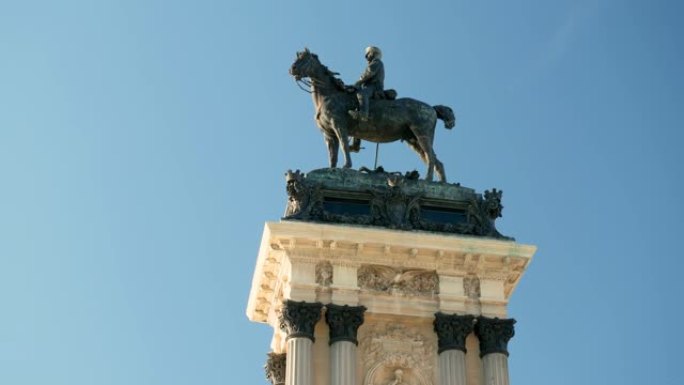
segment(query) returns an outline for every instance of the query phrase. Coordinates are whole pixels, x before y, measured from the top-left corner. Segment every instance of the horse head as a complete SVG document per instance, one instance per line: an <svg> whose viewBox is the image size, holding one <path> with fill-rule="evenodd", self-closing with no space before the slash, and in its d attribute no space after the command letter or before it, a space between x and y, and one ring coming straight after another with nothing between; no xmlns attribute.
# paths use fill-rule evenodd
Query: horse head
<svg viewBox="0 0 684 385"><path fill-rule="evenodd" d="M296 59L290 68L289 73L296 79L294 80L299 80L306 77L310 77L314 69L314 64L320 65L316 54L311 53L306 47L305 50L300 52L297 52Z"/></svg>

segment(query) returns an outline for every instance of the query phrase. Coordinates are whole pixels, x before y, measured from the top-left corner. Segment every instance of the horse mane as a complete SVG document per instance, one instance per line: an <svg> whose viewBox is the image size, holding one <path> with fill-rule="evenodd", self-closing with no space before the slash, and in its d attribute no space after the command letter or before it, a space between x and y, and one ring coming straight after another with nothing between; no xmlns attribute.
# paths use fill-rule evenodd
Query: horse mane
<svg viewBox="0 0 684 385"><path fill-rule="evenodd" d="M339 91L345 91L345 85L343 81L339 78L336 76L340 74L339 73L331 71L326 65L322 64L318 58L317 54L311 53L311 54L318 63L323 69L325 74L330 77L332 78L333 83Z"/></svg>

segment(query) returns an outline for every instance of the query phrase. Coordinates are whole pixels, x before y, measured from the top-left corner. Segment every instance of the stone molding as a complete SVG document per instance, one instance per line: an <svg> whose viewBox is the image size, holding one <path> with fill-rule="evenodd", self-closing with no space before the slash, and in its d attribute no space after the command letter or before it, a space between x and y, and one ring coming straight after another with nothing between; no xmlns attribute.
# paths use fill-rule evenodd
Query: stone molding
<svg viewBox="0 0 684 385"><path fill-rule="evenodd" d="M479 339L480 347L480 357L493 353L501 353L508 356L507 343L514 335L514 324L517 322L513 319L508 319L490 318L481 316L476 319L475 332Z"/></svg>
<svg viewBox="0 0 684 385"><path fill-rule="evenodd" d="M475 277L481 282L495 280L503 282L503 292L498 299L497 306L505 304L530 263L536 247L502 240L420 232L409 232L379 228L311 223L299 221L266 222L247 307L247 316L251 321L277 324L282 292L286 287L295 287L299 290L293 294L284 293L285 299L314 302L316 289L329 289L333 294L339 289L336 276L328 279L327 262L331 264L334 270L341 266L359 268L364 265L385 266L404 272L411 270L436 271L439 276L460 277ZM318 271L304 282L290 275L289 266L304 264L313 264ZM478 296L474 278L465 292L474 297ZM441 309L436 302L428 316ZM435 301L437 297L425 294L420 296ZM369 289L368 294L384 293ZM343 290L355 289L350 286ZM302 295L305 291L310 294Z"/></svg>
<svg viewBox="0 0 684 385"><path fill-rule="evenodd" d="M287 339L296 338L307 338L315 343L314 332L314 328L321 316L322 304L320 303L300 302L288 300L283 303L282 312L279 321L281 329L286 331Z"/></svg>
<svg viewBox="0 0 684 385"><path fill-rule="evenodd" d="M285 385L286 369L286 360L287 356L286 353L272 353L274 352L268 354L267 362L264 367L267 380L273 385Z"/></svg>
<svg viewBox="0 0 684 385"><path fill-rule="evenodd" d="M438 353L454 349L459 350L465 353L466 351L465 341L467 336L473 331L474 325L475 317L471 315L466 315L460 316L455 314L451 315L439 312L435 313L434 330L438 337Z"/></svg>
<svg viewBox="0 0 684 385"><path fill-rule="evenodd" d="M364 306L355 306L328 304L326 307L325 320L329 327L329 344L331 345L336 342L343 341L348 341L358 345L357 334L358 329L364 320L364 313L366 309Z"/></svg>

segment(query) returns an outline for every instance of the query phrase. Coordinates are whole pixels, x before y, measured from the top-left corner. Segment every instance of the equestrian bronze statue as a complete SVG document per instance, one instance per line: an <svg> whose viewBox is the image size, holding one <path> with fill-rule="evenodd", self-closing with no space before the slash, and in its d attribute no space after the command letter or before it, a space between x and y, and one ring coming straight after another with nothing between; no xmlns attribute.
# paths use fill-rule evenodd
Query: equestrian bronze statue
<svg viewBox="0 0 684 385"><path fill-rule="evenodd" d="M339 146L343 151L345 168L351 168L349 137L377 143L382 143L403 140L416 152L427 166L426 180L432 181L434 171L441 182L446 182L446 177L443 165L437 158L433 149L433 143L437 118L443 120L445 127L449 129L455 125L455 117L451 109L445 106L432 106L412 98L400 98L395 100L383 99L372 99L367 119L356 119L349 111L360 111L355 87L347 86L331 71L319 61L318 56L306 49L298 54L289 71L296 81L306 78L310 79L312 97L316 112L315 119L325 138L329 155L329 164L332 169L337 166Z"/></svg>

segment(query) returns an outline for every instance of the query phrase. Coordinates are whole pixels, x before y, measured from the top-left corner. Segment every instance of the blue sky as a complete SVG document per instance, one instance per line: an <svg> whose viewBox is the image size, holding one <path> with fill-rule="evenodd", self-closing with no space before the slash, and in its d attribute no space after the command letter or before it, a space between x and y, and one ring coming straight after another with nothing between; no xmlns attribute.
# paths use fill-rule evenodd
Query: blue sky
<svg viewBox="0 0 684 385"><path fill-rule="evenodd" d="M244 313L263 222L280 218L286 203L283 174L288 169L313 170L327 165L326 149L314 123L312 103L287 74L296 51L308 47L347 82L354 82L364 67L363 50L369 43L383 48L387 87L429 103L450 105L457 113L457 125L451 132L438 127L435 147L450 180L482 191L496 186L504 191L500 231L540 248L510 303L510 314L519 321L509 350L512 384L679 384L677 367L684 338L678 330L683 300L681 236L684 126L684 29L680 20L684 6L674 1L597 1L385 2L143 1L0 2L0 371L1 384L266 384L262 369L270 339L270 327L248 322ZM425 170L413 153L400 143L380 147L380 164L391 170ZM373 166L373 144L353 157L354 166Z"/></svg>

